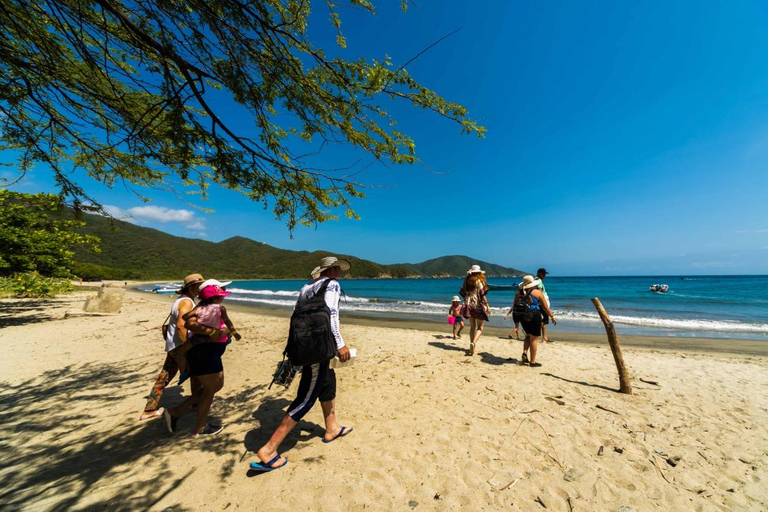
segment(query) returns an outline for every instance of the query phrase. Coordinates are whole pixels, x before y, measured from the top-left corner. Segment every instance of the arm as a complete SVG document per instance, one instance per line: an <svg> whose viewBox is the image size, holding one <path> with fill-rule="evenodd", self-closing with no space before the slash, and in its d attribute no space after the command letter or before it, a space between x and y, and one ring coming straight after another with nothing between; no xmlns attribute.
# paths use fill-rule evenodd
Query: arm
<svg viewBox="0 0 768 512"><path fill-rule="evenodd" d="M187 311L182 315L181 312L181 308L179 308L180 319L182 319L185 321L189 319L197 308L199 304L197 305Z"/></svg>
<svg viewBox="0 0 768 512"><path fill-rule="evenodd" d="M221 314L224 321L230 333L234 336L237 341L241 340L241 335L237 331L229 318L224 306L221 306Z"/></svg>
<svg viewBox="0 0 768 512"><path fill-rule="evenodd" d="M349 350L345 345L340 331L339 312L339 306L341 289L339 283L334 281L328 285L325 295L325 301L330 310L331 316L330 320L332 333L336 343L339 359L343 362L347 361L350 357Z"/></svg>
<svg viewBox="0 0 768 512"><path fill-rule="evenodd" d="M228 329L221 330L207 326L198 322L197 319L197 315L192 311L185 324L187 330L193 333L203 335L201 336L194 336L190 337L190 342L193 347L201 343L209 342L226 335L230 332Z"/></svg>
<svg viewBox="0 0 768 512"><path fill-rule="evenodd" d="M194 304L191 299L180 301L180 302L177 308L178 316L176 326L176 331L182 344L187 341L188 334L185 322L185 316L195 308Z"/></svg>
<svg viewBox="0 0 768 512"><path fill-rule="evenodd" d="M557 325L557 322L546 301L542 292L537 289L532 294L536 296L539 301L541 307L546 313L552 321L553 325Z"/></svg>

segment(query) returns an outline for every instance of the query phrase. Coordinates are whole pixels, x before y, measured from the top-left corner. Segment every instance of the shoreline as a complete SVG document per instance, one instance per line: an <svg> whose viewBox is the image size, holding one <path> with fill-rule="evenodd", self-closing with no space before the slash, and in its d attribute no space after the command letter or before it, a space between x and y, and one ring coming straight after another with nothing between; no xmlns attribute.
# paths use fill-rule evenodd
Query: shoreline
<svg viewBox="0 0 768 512"><path fill-rule="evenodd" d="M624 335L618 330L619 340L622 346L676 353L676 352L729 354L736 356L751 356L768 357L768 343L763 341L724 338L648 336ZM423 320L407 320L398 318L376 317L343 312L343 307L340 313L343 323L367 327L377 327L445 334L449 338L451 334L448 324ZM551 338L555 340L551 345L567 344L608 346L606 334L572 333L555 329L549 333ZM285 308L262 305L246 305L230 302L226 305L229 311L254 315L260 315L288 319L291 311ZM151 301L170 304L175 300L175 295L152 294L129 287L125 293ZM518 342L507 337L511 329L507 327L486 326L480 344L486 338L501 339ZM464 336L457 343L467 342L469 325L464 328Z"/></svg>

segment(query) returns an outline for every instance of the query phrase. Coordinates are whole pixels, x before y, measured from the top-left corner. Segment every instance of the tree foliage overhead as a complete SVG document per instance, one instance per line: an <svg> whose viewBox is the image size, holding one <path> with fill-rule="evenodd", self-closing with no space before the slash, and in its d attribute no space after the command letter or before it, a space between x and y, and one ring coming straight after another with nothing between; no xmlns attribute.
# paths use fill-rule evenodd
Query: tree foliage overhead
<svg viewBox="0 0 768 512"><path fill-rule="evenodd" d="M74 253L71 249L79 245L88 245L94 249L99 241L97 237L76 232L85 224L80 221L57 217L63 210L63 201L59 196L51 194L24 194L0 189L0 276L29 272L36 272L45 276L60 277L71 277L70 270Z"/></svg>
<svg viewBox="0 0 768 512"><path fill-rule="evenodd" d="M484 129L468 118L466 108L446 100L415 81L403 66L397 67L387 58L377 60L331 58L308 39L307 30L311 7L328 9L330 29L338 31L337 44L345 46L336 1L330 0L42 0L3 0L0 4L0 150L15 150L22 174L36 162L49 165L64 196L78 205L98 204L71 177L71 168L80 168L102 183L168 187L173 176L204 190L213 182L238 190L269 208L292 229L297 223L309 225L332 218L332 209L342 206L351 217L350 198L362 195L347 169L321 169L313 166L312 154L299 154L290 148L345 143L361 148L377 159L398 164L416 162L414 140L394 128L394 121L380 104L387 99L402 100L456 122L464 133L482 136ZM248 111L253 125L245 130L217 106L223 94ZM367 0L350 0L351 5L374 13L374 6Z"/></svg>

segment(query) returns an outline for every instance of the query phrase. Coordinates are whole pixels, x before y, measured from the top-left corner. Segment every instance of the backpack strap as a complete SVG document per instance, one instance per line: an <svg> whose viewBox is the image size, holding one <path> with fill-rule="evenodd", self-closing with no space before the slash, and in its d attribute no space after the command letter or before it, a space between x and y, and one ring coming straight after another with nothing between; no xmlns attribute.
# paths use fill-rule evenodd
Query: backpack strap
<svg viewBox="0 0 768 512"><path fill-rule="evenodd" d="M327 278L326 280L321 286L316 293L315 296L323 296L323 298L325 293L327 289L327 288L331 281L335 281L335 279Z"/></svg>

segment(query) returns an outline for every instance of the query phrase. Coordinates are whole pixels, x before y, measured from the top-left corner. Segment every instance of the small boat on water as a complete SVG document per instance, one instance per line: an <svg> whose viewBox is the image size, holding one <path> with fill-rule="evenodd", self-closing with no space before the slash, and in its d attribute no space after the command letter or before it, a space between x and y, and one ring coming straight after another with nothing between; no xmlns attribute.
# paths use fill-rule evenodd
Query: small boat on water
<svg viewBox="0 0 768 512"><path fill-rule="evenodd" d="M664 284L655 284L650 287L650 291L652 292L661 293L666 293L669 289L668 285Z"/></svg>
<svg viewBox="0 0 768 512"><path fill-rule="evenodd" d="M168 284L164 285L156 285L150 292L161 294L171 294L176 292L180 287L180 285Z"/></svg>

